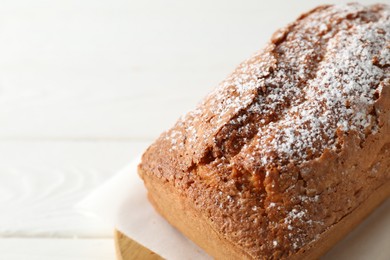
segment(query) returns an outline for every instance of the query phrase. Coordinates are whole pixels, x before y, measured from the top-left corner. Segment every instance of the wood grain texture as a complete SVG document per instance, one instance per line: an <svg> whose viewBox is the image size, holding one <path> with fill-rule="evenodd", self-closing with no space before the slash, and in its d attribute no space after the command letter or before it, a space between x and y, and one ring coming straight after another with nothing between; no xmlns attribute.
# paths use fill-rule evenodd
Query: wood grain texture
<svg viewBox="0 0 390 260"><path fill-rule="evenodd" d="M115 245L117 257L118 260L133 260L137 259L152 260L161 260L164 259L157 254L145 247L138 243L132 239L126 236L122 233L116 230L114 232Z"/></svg>
<svg viewBox="0 0 390 260"><path fill-rule="evenodd" d="M0 145L0 212L0 237L68 237L108 238L112 236L112 227L98 219L85 215L74 209L74 205L95 189L127 164L147 147L148 142L98 142L78 141L74 142L58 141L2 141Z"/></svg>

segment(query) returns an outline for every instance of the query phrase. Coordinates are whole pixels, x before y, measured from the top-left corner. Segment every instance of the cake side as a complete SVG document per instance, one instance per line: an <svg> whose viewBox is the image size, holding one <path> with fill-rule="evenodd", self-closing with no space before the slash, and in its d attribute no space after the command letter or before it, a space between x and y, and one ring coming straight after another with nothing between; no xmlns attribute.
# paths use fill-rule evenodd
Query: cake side
<svg viewBox="0 0 390 260"><path fill-rule="evenodd" d="M242 248L232 243L214 228L210 220L203 215L201 211L195 209L181 193L171 185L167 183L162 183L152 175L145 173L140 169L140 173L144 176L145 185L149 191L148 196L150 201L155 208L170 224L178 229L188 238L197 244L216 259L224 259L228 260L243 259L272 259L274 255L266 256L258 256L254 258L250 255ZM319 235L319 238L303 246L295 253L287 257L290 259L317 259L325 253L346 235L387 198L390 196L390 181L388 181L370 193L369 197L362 202L359 206L325 231Z"/></svg>
<svg viewBox="0 0 390 260"><path fill-rule="evenodd" d="M253 258L270 257L278 258L291 256L319 238L321 234L359 206L382 184L390 180L390 170L388 152L390 148L390 75L390 19L389 8L383 5L365 7L357 4L342 6L321 6L303 15L291 24L275 33L271 41L265 48L243 63L213 92L194 110L179 120L173 128L163 134L145 153L139 167L141 177L146 181L150 177L155 185L171 185L185 201L209 221L211 228L230 243Z"/></svg>

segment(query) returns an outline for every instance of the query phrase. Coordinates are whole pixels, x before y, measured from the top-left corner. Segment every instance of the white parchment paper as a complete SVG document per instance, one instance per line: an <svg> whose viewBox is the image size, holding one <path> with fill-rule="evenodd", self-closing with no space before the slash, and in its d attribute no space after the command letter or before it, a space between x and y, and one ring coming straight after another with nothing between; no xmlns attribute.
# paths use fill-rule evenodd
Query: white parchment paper
<svg viewBox="0 0 390 260"><path fill-rule="evenodd" d="M83 212L97 216L110 223L115 228L144 246L157 253L164 258L176 260L189 259L197 260L200 259L211 259L205 252L185 237L175 229L158 214L147 200L147 193L142 181L137 174L137 168L140 158L138 158L131 163L78 204L76 207Z"/></svg>
<svg viewBox="0 0 390 260"><path fill-rule="evenodd" d="M205 259L211 259L205 252L182 235L172 227L159 215L155 211L148 201L143 183L137 173L137 165L140 159L139 157L82 201L76 207L80 210L86 213L99 217L108 222L115 228L136 241L155 252L164 258L175 260L192 259L196 260ZM379 208L364 222L345 239L337 245L325 256L321 259L367 259L386 260L390 259L390 201L389 199Z"/></svg>

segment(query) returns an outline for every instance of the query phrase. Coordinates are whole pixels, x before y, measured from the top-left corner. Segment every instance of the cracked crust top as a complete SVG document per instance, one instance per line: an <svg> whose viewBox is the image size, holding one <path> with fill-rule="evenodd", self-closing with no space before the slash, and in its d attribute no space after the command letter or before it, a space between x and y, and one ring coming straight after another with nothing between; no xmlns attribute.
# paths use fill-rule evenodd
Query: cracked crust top
<svg viewBox="0 0 390 260"><path fill-rule="evenodd" d="M293 23L275 33L268 45L243 63L193 110L179 120L173 128L163 134L145 153L140 167L145 174L150 174L174 185L181 194L197 208L203 211L213 228L254 258L267 257L285 257L293 254L317 238L324 231L354 209L375 189L382 183L390 180L390 133L389 129L390 119L390 9L385 5L362 6L357 3L340 6L321 6L301 16ZM371 153L371 158L366 158L365 153Z"/></svg>

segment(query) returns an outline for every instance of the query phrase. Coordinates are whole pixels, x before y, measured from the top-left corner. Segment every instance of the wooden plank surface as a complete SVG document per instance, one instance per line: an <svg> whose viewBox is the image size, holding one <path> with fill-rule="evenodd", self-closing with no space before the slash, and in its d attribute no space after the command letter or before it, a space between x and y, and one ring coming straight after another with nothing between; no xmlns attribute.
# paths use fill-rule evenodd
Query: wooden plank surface
<svg viewBox="0 0 390 260"><path fill-rule="evenodd" d="M59 237L63 238L82 237L88 237L105 238L112 237L112 227L94 218L84 215L74 209L74 205L90 192L95 189L118 171L146 148L149 142L119 142L57 141L2 141L0 145L0 213L0 237Z"/></svg>
<svg viewBox="0 0 390 260"><path fill-rule="evenodd" d="M263 45L275 29L293 20L303 11L321 3L344 2L349 1L308 1L300 2L279 0L262 2L256 0L234 1L214 0L187 1L171 0L130 1L122 0L66 0L1 0L0 5L0 243L0 259L115 259L112 230L109 225L75 211L72 206L101 184L144 149L156 137L186 111L190 109L241 61ZM361 3L375 3L375 0L365 0Z"/></svg>
<svg viewBox="0 0 390 260"><path fill-rule="evenodd" d="M0 259L9 260L40 260L44 259L71 260L116 260L114 243L113 239L88 239L58 238L54 239L42 238L0 238Z"/></svg>

